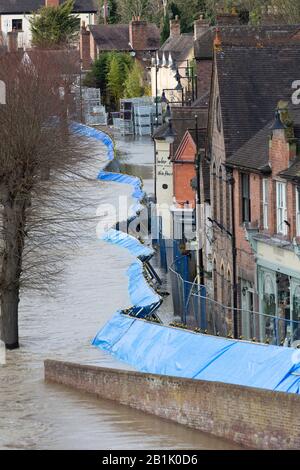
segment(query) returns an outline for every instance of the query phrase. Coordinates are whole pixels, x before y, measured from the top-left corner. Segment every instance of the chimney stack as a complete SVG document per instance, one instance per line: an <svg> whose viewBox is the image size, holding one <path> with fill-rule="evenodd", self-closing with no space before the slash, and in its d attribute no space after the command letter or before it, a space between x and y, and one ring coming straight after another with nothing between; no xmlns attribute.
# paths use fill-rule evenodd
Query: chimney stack
<svg viewBox="0 0 300 470"><path fill-rule="evenodd" d="M240 19L238 14L234 8L231 13L226 13L223 11L218 12L216 18L218 27L219 26L224 26L239 25L240 23Z"/></svg>
<svg viewBox="0 0 300 470"><path fill-rule="evenodd" d="M133 50L138 51L143 51L148 49L147 40L148 37L147 32L147 23L146 21L142 21L139 16L137 17L133 17L131 22L129 24L129 40Z"/></svg>
<svg viewBox="0 0 300 470"><path fill-rule="evenodd" d="M45 6L48 7L58 7L60 3L59 0L45 0Z"/></svg>
<svg viewBox="0 0 300 470"><path fill-rule="evenodd" d="M18 50L18 33L14 28L14 30L7 33L7 42L8 52L17 52Z"/></svg>
<svg viewBox="0 0 300 470"><path fill-rule="evenodd" d="M92 63L90 45L90 32L86 27L85 23L83 20L80 32L80 56L83 70L87 70L90 69L91 63Z"/></svg>
<svg viewBox="0 0 300 470"><path fill-rule="evenodd" d="M194 21L194 39L195 41L201 37L209 28L210 27L210 23L209 21L204 19L203 15L201 15L199 19Z"/></svg>
<svg viewBox="0 0 300 470"><path fill-rule="evenodd" d="M171 38L178 37L181 35L181 31L180 22L178 15L176 15L175 19L170 20L170 36Z"/></svg>
<svg viewBox="0 0 300 470"><path fill-rule="evenodd" d="M263 25L271 25L275 24L280 23L280 19L278 14L278 10L277 7L273 7L269 5L267 8L263 9L262 14L262 21L261 21Z"/></svg>

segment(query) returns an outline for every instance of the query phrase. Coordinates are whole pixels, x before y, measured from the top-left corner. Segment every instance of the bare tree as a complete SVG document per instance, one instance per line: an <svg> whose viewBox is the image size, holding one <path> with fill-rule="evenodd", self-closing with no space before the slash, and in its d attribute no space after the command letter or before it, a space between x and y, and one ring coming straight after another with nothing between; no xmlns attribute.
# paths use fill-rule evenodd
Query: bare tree
<svg viewBox="0 0 300 470"><path fill-rule="evenodd" d="M6 105L0 105L0 196L2 223L2 260L0 284L1 304L1 338L9 350L19 347L18 326L18 311L21 283L22 279L32 286L40 287L44 278L44 283L48 283L50 274L58 271L55 259L49 259L49 243L55 244L56 240L64 232L58 220L65 218L57 200L54 212L50 202L46 208L45 201L52 201L53 184L51 175L63 175L73 170L83 153L78 141L70 138L68 126L69 90L75 71L72 52L60 51L36 51L29 54L8 54L1 58L0 79L6 84ZM32 234L31 243L26 243L30 233ZM54 224L49 223L51 218L56 219Z"/></svg>

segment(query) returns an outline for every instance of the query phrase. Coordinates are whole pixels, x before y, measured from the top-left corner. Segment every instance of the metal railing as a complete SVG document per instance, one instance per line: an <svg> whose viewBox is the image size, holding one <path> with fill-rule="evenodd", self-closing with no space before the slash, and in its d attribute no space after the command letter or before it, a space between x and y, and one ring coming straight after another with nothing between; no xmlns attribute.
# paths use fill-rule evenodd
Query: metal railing
<svg viewBox="0 0 300 470"><path fill-rule="evenodd" d="M205 286L185 281L179 273L175 271L174 266L169 268L171 279L174 303L174 312L176 316L180 316L182 321L182 325L200 332L223 337L233 338L234 315L237 315L238 333L239 339L268 344L290 346L298 346L295 342L299 341L300 346L300 322L293 320L242 309L235 309L231 306L225 306L208 297Z"/></svg>

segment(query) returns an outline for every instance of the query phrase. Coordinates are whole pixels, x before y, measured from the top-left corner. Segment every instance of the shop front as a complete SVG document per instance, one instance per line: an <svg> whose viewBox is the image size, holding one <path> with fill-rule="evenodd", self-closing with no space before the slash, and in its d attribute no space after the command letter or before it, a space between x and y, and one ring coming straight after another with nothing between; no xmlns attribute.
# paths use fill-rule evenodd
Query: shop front
<svg viewBox="0 0 300 470"><path fill-rule="evenodd" d="M290 345L296 341L300 341L300 259L295 253L290 245L286 248L258 242L257 247L257 264L258 286L260 313L257 325L257 330L260 341L280 345Z"/></svg>

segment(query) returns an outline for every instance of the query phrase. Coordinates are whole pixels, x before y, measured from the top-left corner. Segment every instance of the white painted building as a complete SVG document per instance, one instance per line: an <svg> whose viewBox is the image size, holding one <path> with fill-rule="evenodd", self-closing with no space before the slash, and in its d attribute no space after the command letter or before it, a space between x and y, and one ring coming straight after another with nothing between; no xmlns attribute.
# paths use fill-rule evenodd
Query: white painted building
<svg viewBox="0 0 300 470"><path fill-rule="evenodd" d="M5 44L7 33L13 30L18 31L18 46L22 48L30 48L32 35L31 36L30 20L35 12L45 5L54 6L64 2L61 0L0 0L0 32ZM87 25L92 24L96 24L97 12L97 4L96 0L75 0L74 12L80 19L81 25L84 21Z"/></svg>

